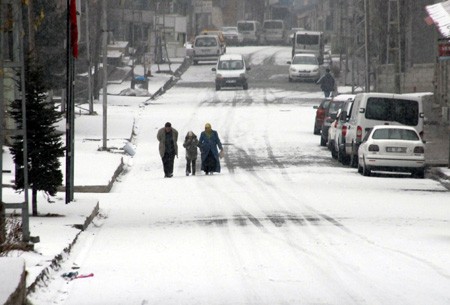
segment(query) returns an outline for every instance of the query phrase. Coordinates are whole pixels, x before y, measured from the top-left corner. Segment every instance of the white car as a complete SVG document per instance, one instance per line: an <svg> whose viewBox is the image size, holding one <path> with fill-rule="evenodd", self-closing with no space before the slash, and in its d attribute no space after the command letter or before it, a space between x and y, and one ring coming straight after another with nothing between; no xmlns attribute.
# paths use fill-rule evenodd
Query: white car
<svg viewBox="0 0 450 305"><path fill-rule="evenodd" d="M409 172L414 176L420 178L424 178L425 164L425 155L424 157L425 146L424 142L415 128L401 125L376 125L367 133L358 150L358 171L365 176L370 176L373 171L386 171Z"/></svg>
<svg viewBox="0 0 450 305"><path fill-rule="evenodd" d="M242 44L244 39L243 35L239 32L237 27L229 26L225 26L227 27L222 27L221 31L222 30L224 38L228 45L236 45L238 46Z"/></svg>
<svg viewBox="0 0 450 305"><path fill-rule="evenodd" d="M215 85L216 91L220 90L224 87L241 87L245 90L248 90L248 76L247 71L251 69L246 63L242 55L240 54L225 54L220 56L215 67L211 69L216 73L215 76Z"/></svg>
<svg viewBox="0 0 450 305"><path fill-rule="evenodd" d="M287 63L290 64L289 69L289 82L292 82L294 80L308 80L316 82L320 78L319 64L318 60L315 54L304 53L300 53L293 56L292 61L288 61Z"/></svg>

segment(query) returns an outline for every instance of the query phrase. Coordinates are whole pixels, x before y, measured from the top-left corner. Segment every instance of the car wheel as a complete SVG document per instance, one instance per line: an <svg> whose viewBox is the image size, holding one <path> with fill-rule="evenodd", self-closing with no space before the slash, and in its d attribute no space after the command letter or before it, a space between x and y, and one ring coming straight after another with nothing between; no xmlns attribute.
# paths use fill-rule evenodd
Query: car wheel
<svg viewBox="0 0 450 305"><path fill-rule="evenodd" d="M221 89L220 85L216 84L215 88L217 92L218 91Z"/></svg>
<svg viewBox="0 0 450 305"><path fill-rule="evenodd" d="M292 78L290 77L288 78L289 82L292 82Z"/></svg>
<svg viewBox="0 0 450 305"><path fill-rule="evenodd" d="M326 146L326 139L322 138L324 137L322 135L320 141L320 146Z"/></svg>
<svg viewBox="0 0 450 305"><path fill-rule="evenodd" d="M314 125L314 135L320 135L320 130L322 130L318 127L316 126L318 125Z"/></svg>
<svg viewBox="0 0 450 305"><path fill-rule="evenodd" d="M370 167L366 165L365 159L363 159L363 163L362 172L363 176L369 176L371 175L371 171Z"/></svg>
<svg viewBox="0 0 450 305"><path fill-rule="evenodd" d="M193 62L194 65L197 65L198 63L197 59L196 61L195 59Z"/></svg>
<svg viewBox="0 0 450 305"><path fill-rule="evenodd" d="M246 82L243 86L243 90L248 90L248 85Z"/></svg>
<svg viewBox="0 0 450 305"><path fill-rule="evenodd" d="M363 168L359 163L358 161L358 173L362 174L363 172Z"/></svg>
<svg viewBox="0 0 450 305"><path fill-rule="evenodd" d="M331 155L333 159L337 159L338 155L337 150L336 150L334 141L330 141L329 146L330 152L331 150Z"/></svg>
<svg viewBox="0 0 450 305"><path fill-rule="evenodd" d="M417 178L422 179L425 177L425 173L424 169L418 169L412 172L413 177Z"/></svg>

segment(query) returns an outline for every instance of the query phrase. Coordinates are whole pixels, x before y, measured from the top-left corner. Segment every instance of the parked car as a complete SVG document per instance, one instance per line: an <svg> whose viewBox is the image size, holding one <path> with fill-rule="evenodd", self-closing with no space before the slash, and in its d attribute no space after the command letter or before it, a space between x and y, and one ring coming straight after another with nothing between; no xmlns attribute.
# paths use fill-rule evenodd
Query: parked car
<svg viewBox="0 0 450 305"><path fill-rule="evenodd" d="M314 106L313 108L316 109L315 121L314 125L314 129L313 133L316 135L320 135L322 127L323 122L325 117L325 109L328 105L331 100L331 98L324 98L318 106Z"/></svg>
<svg viewBox="0 0 450 305"><path fill-rule="evenodd" d="M215 77L215 87L217 91L224 87L238 87L242 86L244 90L248 90L248 78L247 71L250 70L250 67L246 65L246 62L241 54L223 54L218 60L216 66L211 70L216 72Z"/></svg>
<svg viewBox="0 0 450 305"><path fill-rule="evenodd" d="M358 149L365 135L369 129L376 125L402 125L414 127L419 134L423 137L424 115L423 110L422 97L417 95L402 94L380 93L373 92L371 93L361 93L356 95L349 121L346 124L347 127L345 141L345 155L350 158L350 165L357 168L358 158Z"/></svg>
<svg viewBox="0 0 450 305"><path fill-rule="evenodd" d="M222 53L220 43L217 35L200 35L195 37L193 47L192 58L195 66L199 61L212 61L216 62L219 57Z"/></svg>
<svg viewBox="0 0 450 305"><path fill-rule="evenodd" d="M358 149L358 171L365 176L370 176L373 171L378 171L411 172L412 175L419 178L424 178L425 164L425 159L424 155L425 149L425 145L419 134L415 128L408 126L380 125L376 125L367 133Z"/></svg>
<svg viewBox="0 0 450 305"><path fill-rule="evenodd" d="M330 127L337 117L338 111L344 107L346 101L353 101L355 96L351 94L347 95L348 94L336 95L338 96L333 97L328 105L325 109L325 113L324 120L322 126L321 133L320 146L326 146L328 142L328 136L329 136L328 132Z"/></svg>
<svg viewBox="0 0 450 305"><path fill-rule="evenodd" d="M307 53L302 53L300 54L295 54L292 59L293 60L286 62L291 65L289 67L289 75L288 77L290 83L294 80L308 80L316 82L320 76L320 71L319 62L316 55Z"/></svg>
<svg viewBox="0 0 450 305"><path fill-rule="evenodd" d="M237 22L238 31L243 35L243 43L247 45L247 44L251 44L256 45L261 43L262 29L260 22L255 20L241 20Z"/></svg>
<svg viewBox="0 0 450 305"><path fill-rule="evenodd" d="M228 46L229 45L233 45L238 46L242 44L244 39L243 35L239 32L237 27L233 26L225 26L227 27L222 27L222 29L223 35Z"/></svg>
<svg viewBox="0 0 450 305"><path fill-rule="evenodd" d="M352 109L353 103L354 100L350 100L345 102L345 104L339 112L338 112L334 127L334 136L331 136L329 131L329 142L331 142L330 139L334 139L330 145L334 145L334 147L330 148L333 157L338 159L338 161L345 165L349 163L349 159L345 157L344 151L345 139L347 128L346 124L349 120Z"/></svg>

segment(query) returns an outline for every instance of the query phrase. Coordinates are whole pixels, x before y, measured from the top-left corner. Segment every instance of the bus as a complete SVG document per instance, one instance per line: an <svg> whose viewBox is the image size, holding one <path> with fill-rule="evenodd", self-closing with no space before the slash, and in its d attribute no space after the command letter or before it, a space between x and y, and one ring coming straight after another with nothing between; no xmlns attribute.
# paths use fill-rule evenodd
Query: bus
<svg viewBox="0 0 450 305"><path fill-rule="evenodd" d="M284 22L283 20L264 20L263 25L263 33L264 41L266 44L273 43L284 44L286 41L286 31L285 27Z"/></svg>
<svg viewBox="0 0 450 305"><path fill-rule="evenodd" d="M315 31L309 31L306 30L302 31L297 31L294 36L292 47L292 57L297 53L312 53L316 55L318 59L320 64L323 64L324 52L324 47L325 43L324 39L323 32Z"/></svg>

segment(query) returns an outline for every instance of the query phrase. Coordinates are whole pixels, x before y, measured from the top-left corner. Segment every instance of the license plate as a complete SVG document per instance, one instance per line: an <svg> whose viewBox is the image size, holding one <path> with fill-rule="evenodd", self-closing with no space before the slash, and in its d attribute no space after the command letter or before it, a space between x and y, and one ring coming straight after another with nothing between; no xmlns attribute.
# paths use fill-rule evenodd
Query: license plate
<svg viewBox="0 0 450 305"><path fill-rule="evenodd" d="M386 147L386 152L399 153L405 153L406 151L406 147Z"/></svg>
<svg viewBox="0 0 450 305"><path fill-rule="evenodd" d="M236 80L227 80L226 83L236 83Z"/></svg>
<svg viewBox="0 0 450 305"><path fill-rule="evenodd" d="M202 54L209 54L210 52L210 50L200 50Z"/></svg>

